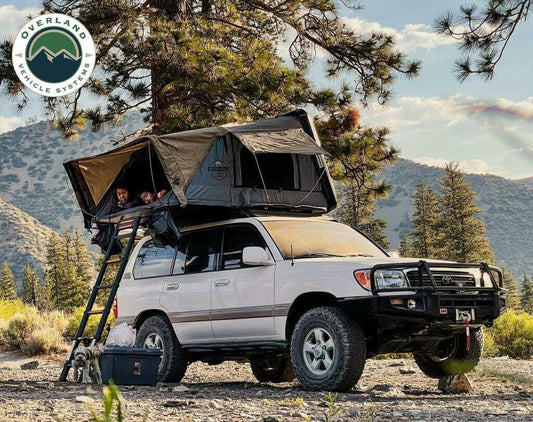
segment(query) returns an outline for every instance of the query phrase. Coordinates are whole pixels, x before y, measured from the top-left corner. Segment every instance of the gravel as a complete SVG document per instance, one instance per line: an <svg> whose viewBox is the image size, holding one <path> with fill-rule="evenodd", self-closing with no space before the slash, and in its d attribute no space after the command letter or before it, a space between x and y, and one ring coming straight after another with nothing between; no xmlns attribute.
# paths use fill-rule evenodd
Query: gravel
<svg viewBox="0 0 533 422"><path fill-rule="evenodd" d="M473 393L448 395L437 389L437 380L426 378L411 359L383 360L368 360L362 377L356 387L349 392L338 394L331 412L341 408L331 421L533 421L533 362L528 360L484 359L469 377L474 389ZM143 386L119 386L124 399L124 412L126 421L189 421L249 421L270 422L293 421L326 421L328 412L328 393L303 391L296 381L282 384L258 383L253 376L248 364L227 362L216 366L199 363L191 364L181 384L159 384L153 387ZM102 386L77 384L72 382L58 382L62 361L28 358L0 351L0 421L92 421L89 408L102 415ZM20 365L35 360L39 362L37 368L22 370Z"/></svg>

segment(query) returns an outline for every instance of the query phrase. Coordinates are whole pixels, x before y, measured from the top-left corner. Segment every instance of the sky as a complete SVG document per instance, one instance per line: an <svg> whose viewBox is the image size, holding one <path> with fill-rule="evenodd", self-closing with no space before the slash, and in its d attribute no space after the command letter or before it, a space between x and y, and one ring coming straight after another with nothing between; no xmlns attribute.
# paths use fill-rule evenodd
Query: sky
<svg viewBox="0 0 533 422"><path fill-rule="evenodd" d="M423 61L419 77L410 80L399 75L393 88L393 98L387 106L370 103L366 109L360 105L361 123L376 126L387 126L392 130L389 138L394 146L399 149L401 157L432 166L442 166L451 161L459 163L461 169L468 173L493 174L511 179L533 177L533 81L530 75L533 68L533 54L529 43L533 36L533 26L528 20L519 27L510 42L502 60L497 66L495 77L489 81L473 76L461 83L455 77L453 70L454 61L461 57L458 45L449 38L436 35L432 29L434 19L447 11L457 11L460 5L473 3L460 0L441 2L422 0L361 0L362 10L342 10L341 14L349 26L360 32L382 30L394 35L399 49L410 58ZM41 3L36 0L0 1L0 40L14 37L25 21L28 14L36 12ZM21 126L29 119L45 119L41 102L32 97L31 106L19 114L9 98L2 94L0 98L0 134ZM317 54L317 63L311 67L310 77L317 86L327 86L343 81L328 82L322 76L321 54Z"/></svg>

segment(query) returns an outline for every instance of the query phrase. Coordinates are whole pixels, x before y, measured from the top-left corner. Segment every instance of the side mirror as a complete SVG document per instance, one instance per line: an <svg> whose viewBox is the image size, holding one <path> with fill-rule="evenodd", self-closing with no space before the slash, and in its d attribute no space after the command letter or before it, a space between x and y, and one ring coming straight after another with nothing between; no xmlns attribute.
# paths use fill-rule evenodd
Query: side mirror
<svg viewBox="0 0 533 422"><path fill-rule="evenodd" d="M242 255L242 260L243 264L253 266L270 266L275 264L271 259L268 252L264 249L260 247L254 246L244 247Z"/></svg>

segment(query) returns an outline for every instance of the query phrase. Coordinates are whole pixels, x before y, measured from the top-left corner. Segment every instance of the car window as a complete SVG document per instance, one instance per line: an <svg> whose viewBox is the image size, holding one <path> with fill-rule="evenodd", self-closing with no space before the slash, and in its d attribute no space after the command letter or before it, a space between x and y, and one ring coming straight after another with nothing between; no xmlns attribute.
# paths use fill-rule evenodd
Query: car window
<svg viewBox="0 0 533 422"><path fill-rule="evenodd" d="M222 256L222 270L233 269L243 267L242 258L242 252L245 247L250 246L266 247L262 237L254 227L249 225L225 226L224 233Z"/></svg>
<svg viewBox="0 0 533 422"><path fill-rule="evenodd" d="M180 240L178 250L178 256L174 268L173 274L204 272L212 271L216 268L218 255L220 251L221 233L221 228L213 228L185 234Z"/></svg>
<svg viewBox="0 0 533 422"><path fill-rule="evenodd" d="M172 246L156 247L151 239L143 244L138 254L134 265L133 274L136 279L169 275L174 255L175 250Z"/></svg>

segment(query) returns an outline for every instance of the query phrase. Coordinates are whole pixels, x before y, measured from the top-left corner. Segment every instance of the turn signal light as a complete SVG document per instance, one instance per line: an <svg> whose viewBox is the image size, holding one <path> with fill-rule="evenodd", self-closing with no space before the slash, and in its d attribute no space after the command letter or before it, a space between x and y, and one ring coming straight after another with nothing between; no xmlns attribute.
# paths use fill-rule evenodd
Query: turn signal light
<svg viewBox="0 0 533 422"><path fill-rule="evenodd" d="M356 280L362 287L366 289L371 290L370 274L370 270L360 270L354 272L354 276Z"/></svg>

